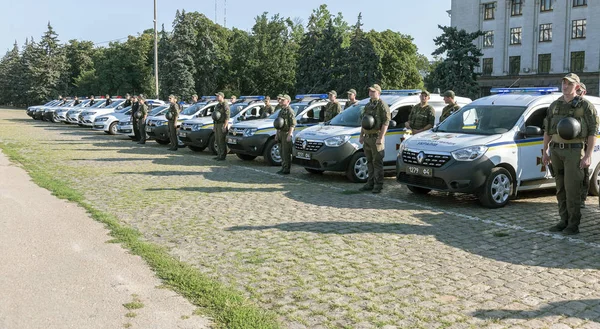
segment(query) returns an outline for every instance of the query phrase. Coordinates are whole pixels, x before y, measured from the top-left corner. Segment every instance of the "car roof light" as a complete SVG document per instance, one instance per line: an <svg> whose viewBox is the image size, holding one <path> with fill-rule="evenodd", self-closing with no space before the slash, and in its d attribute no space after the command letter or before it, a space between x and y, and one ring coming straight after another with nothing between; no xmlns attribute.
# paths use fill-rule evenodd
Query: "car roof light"
<svg viewBox="0 0 600 329"><path fill-rule="evenodd" d="M403 89L401 90L382 90L381 95L416 95L421 93L423 91L419 89Z"/></svg>
<svg viewBox="0 0 600 329"><path fill-rule="evenodd" d="M559 91L558 87L523 87L519 88L491 88L490 92L498 94L511 94L526 93L545 94L549 94L553 92L557 92Z"/></svg>
<svg viewBox="0 0 600 329"><path fill-rule="evenodd" d="M299 94L295 96L295 99L298 100L307 98L326 99L328 98L328 94Z"/></svg>
<svg viewBox="0 0 600 329"><path fill-rule="evenodd" d="M264 100L265 98L265 96L259 96L256 95L252 96L240 96L239 99L252 100Z"/></svg>

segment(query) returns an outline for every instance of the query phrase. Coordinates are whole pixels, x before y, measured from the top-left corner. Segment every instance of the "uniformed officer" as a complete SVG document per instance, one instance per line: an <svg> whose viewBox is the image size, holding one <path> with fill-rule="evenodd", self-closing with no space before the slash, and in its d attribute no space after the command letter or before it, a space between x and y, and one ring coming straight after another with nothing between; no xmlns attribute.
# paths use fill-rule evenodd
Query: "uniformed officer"
<svg viewBox="0 0 600 329"><path fill-rule="evenodd" d="M237 97L234 95L232 95L231 98L231 104L233 104L237 101Z"/></svg>
<svg viewBox="0 0 600 329"><path fill-rule="evenodd" d="M442 122L452 114L460 109L460 107L455 101L455 93L451 90L446 90L448 91L444 92L443 97L445 104L448 104L443 108L442 113L439 121L440 123Z"/></svg>
<svg viewBox="0 0 600 329"><path fill-rule="evenodd" d="M170 142L168 150L177 151L178 147L178 139L176 130L176 126L178 117L180 111L180 107L177 101L177 97L173 95L169 95L168 100L170 104L168 111L171 115L171 119L168 119L168 126L169 136Z"/></svg>
<svg viewBox="0 0 600 329"><path fill-rule="evenodd" d="M191 100L190 104L194 104L198 102L198 98L197 94L193 94L191 98Z"/></svg>
<svg viewBox="0 0 600 329"><path fill-rule="evenodd" d="M270 97L268 96L266 96L264 101L265 103L265 105L262 110L260 118L266 118L272 114L273 114L274 111L273 108L270 103Z"/></svg>
<svg viewBox="0 0 600 329"><path fill-rule="evenodd" d="M361 120L368 115L374 117L374 125L372 129L361 128L359 141L363 146L364 153L367 159L368 175L367 183L358 190L362 191L372 191L372 193L380 193L383 188L384 177L383 164L385 153L384 144L385 146L384 138L387 131L389 123L391 119L390 110L387 104L380 99L381 91L381 87L377 84L369 87L369 93L370 101L364 108L361 116Z"/></svg>
<svg viewBox="0 0 600 329"><path fill-rule="evenodd" d="M138 122L136 118L136 113L139 109L140 103L137 95L132 96L131 115L131 119L134 135L134 139L132 140L138 142L142 139L140 137L142 133L145 134L145 130L143 132L139 130Z"/></svg>
<svg viewBox="0 0 600 329"><path fill-rule="evenodd" d="M279 148L282 161L282 169L276 173L284 175L290 174L292 155L292 138L296 123L295 112L289 105L291 101L291 97L286 94L279 98L278 99L281 110L279 111L278 118L283 118L284 123L281 129L276 132L275 139L279 144Z"/></svg>
<svg viewBox="0 0 600 329"><path fill-rule="evenodd" d="M111 99L109 94L106 94L106 101L105 106L107 106L111 104L112 104L113 100L112 102L112 99Z"/></svg>
<svg viewBox="0 0 600 329"><path fill-rule="evenodd" d="M327 122L331 120L340 113L341 113L341 106L337 100L337 93L335 90L331 90L328 94L329 101L325 107L324 112L325 110L324 118L323 122Z"/></svg>
<svg viewBox="0 0 600 329"><path fill-rule="evenodd" d="M224 161L226 157L227 151L226 139L229 120L230 118L230 110L228 102L224 98L224 94L225 93L221 92L216 93L218 103L215 107L214 111L220 113L220 118L213 121L213 131L215 134L215 140L217 144L217 155L214 159L218 161Z"/></svg>
<svg viewBox="0 0 600 329"><path fill-rule="evenodd" d="M347 92L348 97L348 101L345 103L344 110L358 103L358 100L356 100L356 90L354 89L349 89Z"/></svg>
<svg viewBox="0 0 600 329"><path fill-rule="evenodd" d="M413 107L409 115L408 121L404 124L406 128L412 130L412 134L414 135L432 128L435 122L435 110L432 106L427 103L430 97L430 93L424 89L420 95L420 103L413 106Z"/></svg>
<svg viewBox="0 0 600 329"><path fill-rule="evenodd" d="M96 101L93 94L92 96L91 94L90 99L90 101L88 106L93 106L96 102Z"/></svg>
<svg viewBox="0 0 600 329"><path fill-rule="evenodd" d="M144 95L140 95L138 103L139 103L138 111L141 115L139 119L136 118L137 122L138 130L139 128L140 138L138 144L145 144L146 140L146 134L145 130L146 124L145 124L148 112L148 106L146 102Z"/></svg>
<svg viewBox="0 0 600 329"><path fill-rule="evenodd" d="M77 106L77 105L81 104L81 102L78 98L78 96L74 96L74 101L73 106Z"/></svg>
<svg viewBox="0 0 600 329"><path fill-rule="evenodd" d="M127 93L125 99L124 103L123 104L123 108L124 108L128 107L132 105L131 97L129 93Z"/></svg>
<svg viewBox="0 0 600 329"><path fill-rule="evenodd" d="M548 109L544 124L545 126L543 156L544 165L552 164L556 183L556 193L558 202L560 221L549 229L552 233L561 231L566 235L573 235L579 233L579 226L581 218L580 204L583 175L583 168L589 167L598 129L597 113L594 105L584 98L576 99L580 81L579 77L573 73L569 73L562 80L562 96L552 103ZM581 127L579 134L572 138L558 132L558 123L563 119L568 117L575 118ZM587 140L587 150L584 151L584 144Z"/></svg>

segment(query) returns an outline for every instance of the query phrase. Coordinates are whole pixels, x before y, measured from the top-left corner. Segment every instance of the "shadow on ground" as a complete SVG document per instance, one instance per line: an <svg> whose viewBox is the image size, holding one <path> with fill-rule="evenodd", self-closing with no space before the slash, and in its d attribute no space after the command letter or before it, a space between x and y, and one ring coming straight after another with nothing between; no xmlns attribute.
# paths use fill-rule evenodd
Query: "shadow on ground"
<svg viewBox="0 0 600 329"><path fill-rule="evenodd" d="M584 320L588 320L596 322L600 322L600 299L586 299L584 300L571 300L549 303L537 309L525 311L500 309L484 310L478 310L472 313L472 316L484 319L520 319L527 320L551 316L560 316L578 318Z"/></svg>

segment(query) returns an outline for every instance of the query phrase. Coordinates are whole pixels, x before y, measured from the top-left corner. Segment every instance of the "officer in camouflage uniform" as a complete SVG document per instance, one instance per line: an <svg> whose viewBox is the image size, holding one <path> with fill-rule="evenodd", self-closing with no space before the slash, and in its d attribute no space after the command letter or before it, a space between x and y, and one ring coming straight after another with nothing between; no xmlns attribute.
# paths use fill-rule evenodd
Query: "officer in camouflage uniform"
<svg viewBox="0 0 600 329"><path fill-rule="evenodd" d="M405 123L405 127L410 130L412 130L412 134L414 135L432 128L435 122L435 110L432 106L427 103L430 97L430 93L424 89L420 95L420 103L414 106L413 107L409 115L408 121Z"/></svg>
<svg viewBox="0 0 600 329"><path fill-rule="evenodd" d="M129 93L127 93L126 96L126 98L123 104L123 108L124 108L128 107L132 105L131 97Z"/></svg>
<svg viewBox="0 0 600 329"><path fill-rule="evenodd" d="M168 98L170 105L168 112L172 115L171 119L168 119L168 127L170 143L169 146L169 150L173 151L177 151L178 147L178 139L176 129L177 121L180 110L180 106L177 102L177 97L171 94Z"/></svg>
<svg viewBox="0 0 600 329"><path fill-rule="evenodd" d="M452 114L460 109L460 105L456 104L454 99L455 97L455 93L451 90L447 90L449 91L444 92L443 97L444 101L447 105L443 108L441 116L439 121L440 123L442 122L448 117Z"/></svg>
<svg viewBox="0 0 600 329"><path fill-rule="evenodd" d="M215 140L217 144L217 155L214 159L218 161L224 161L226 157L227 151L226 139L228 124L230 117L230 108L228 102L224 98L224 93L218 92L216 94L218 103L215 107L214 111L220 113L221 115L220 119L216 121L213 121L213 131L215 134Z"/></svg>
<svg viewBox="0 0 600 329"><path fill-rule="evenodd" d="M262 118L266 118L272 114L274 113L273 107L271 106L270 101L270 97L268 96L266 96L264 101L265 103L265 105L262 110L260 117L262 120Z"/></svg>
<svg viewBox="0 0 600 329"><path fill-rule="evenodd" d="M581 218L581 208L580 210L582 182L584 174L583 168L589 167L598 129L597 113L594 105L584 98L576 98L580 80L576 74L569 73L562 80L562 96L552 103L548 109L544 124L545 126L543 156L543 162L547 165L551 162L555 178L560 221L550 228L550 232L562 232L566 235L573 235L579 233L579 226ZM560 120L567 117L574 117L581 125L581 133L573 139L567 140L558 135L557 126ZM584 152L584 144L587 140L587 148Z"/></svg>
<svg viewBox="0 0 600 329"><path fill-rule="evenodd" d="M327 122L331 120L340 113L341 113L341 106L337 100L337 93L334 89L328 93L329 102L325 106L324 111L324 122Z"/></svg>
<svg viewBox="0 0 600 329"><path fill-rule="evenodd" d="M132 97L131 114L131 120L130 120L132 124L134 135L134 141L138 142L142 139L140 138L141 134L146 134L145 130L143 132L139 130L138 122L134 114L138 111L140 103L139 103L137 94Z"/></svg>
<svg viewBox="0 0 600 329"><path fill-rule="evenodd" d="M358 100L356 100L356 91L355 89L351 89L347 91L348 99L349 100L345 103L344 110L358 103Z"/></svg>
<svg viewBox="0 0 600 329"><path fill-rule="evenodd" d="M373 129L368 130L361 128L359 141L363 146L364 153L367 159L368 173L368 178L367 183L358 191L372 191L372 193L380 193L383 188L384 175L383 166L383 161L385 154L385 145L384 138L388 128L389 123L391 119L390 110L387 104L380 99L381 87L377 84L369 87L369 92L370 102L364 107L361 117L361 121L364 116L369 115L373 116L375 120L375 124Z"/></svg>
<svg viewBox="0 0 600 329"><path fill-rule="evenodd" d="M147 117L148 111L148 106L145 99L143 95L140 95L139 100L139 106L137 112L141 113L141 117L135 120L137 120L137 124L140 134L140 140L137 144L145 144L146 140L146 135L145 128L146 126L145 121Z"/></svg>
<svg viewBox="0 0 600 329"><path fill-rule="evenodd" d="M290 170L292 158L292 137L296 124L295 112L293 110L289 105L291 101L291 97L287 94L278 99L281 110L278 115L278 118L284 118L284 126L276 132L275 139L279 144L279 148L282 161L282 169L276 173L284 175L290 174Z"/></svg>

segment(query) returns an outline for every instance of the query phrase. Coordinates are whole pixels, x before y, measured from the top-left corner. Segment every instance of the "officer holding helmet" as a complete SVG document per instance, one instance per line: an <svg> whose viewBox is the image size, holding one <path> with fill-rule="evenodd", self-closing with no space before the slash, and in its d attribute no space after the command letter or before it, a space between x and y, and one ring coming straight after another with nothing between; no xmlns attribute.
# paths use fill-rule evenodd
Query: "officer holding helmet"
<svg viewBox="0 0 600 329"><path fill-rule="evenodd" d="M147 117L148 111L148 106L144 96L140 94L139 99L139 103L138 108L135 114L135 120L137 121L137 125L139 132L140 140L136 143L141 144L145 144L146 140L145 121Z"/></svg>
<svg viewBox="0 0 600 329"><path fill-rule="evenodd" d="M580 79L575 73L569 73L562 80L562 96L552 103L548 109L545 120L543 158L544 164L551 165L552 171L555 177L560 220L557 224L549 228L551 232L562 232L566 235L578 234L581 217L580 203L581 205L582 181L584 176L583 169L590 166L592 154L595 145L598 123L596 110L592 103L583 98L577 97L577 92L580 87ZM584 146L587 141L587 148L584 152Z"/></svg>
<svg viewBox="0 0 600 329"><path fill-rule="evenodd" d="M212 115L213 121L213 130L215 134L215 140L217 144L217 155L214 159L218 161L224 161L226 157L227 151L226 139L228 124L230 117L230 108L228 102L224 98L224 94L225 93L221 92L216 93L218 104L216 105Z"/></svg>
<svg viewBox="0 0 600 329"><path fill-rule="evenodd" d="M379 193L382 191L384 178L383 161L385 153L384 146L384 137L387 131L391 117L388 105L380 99L381 87L377 84L369 87L369 93L370 101L365 107L361 116L362 126L359 141L363 146L364 152L367 159L368 175L367 183L358 191L372 191L372 193Z"/></svg>
<svg viewBox="0 0 600 329"><path fill-rule="evenodd" d="M279 112L277 117L274 122L274 126L277 130L275 137L275 141L279 143L279 148L282 161L282 169L276 173L284 175L290 174L292 155L292 138L296 123L295 112L289 105L291 101L291 97L286 94L279 98L278 96L279 105L281 109Z"/></svg>
<svg viewBox="0 0 600 329"><path fill-rule="evenodd" d="M178 117L180 111L180 107L177 101L177 97L174 95L169 95L168 100L170 104L168 111L167 109L166 117L168 121L168 131L169 133L170 147L167 149L173 151L178 151L178 139L176 130L176 126Z"/></svg>

